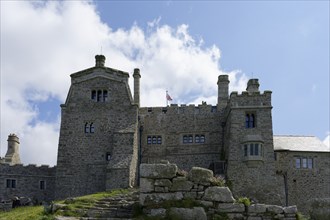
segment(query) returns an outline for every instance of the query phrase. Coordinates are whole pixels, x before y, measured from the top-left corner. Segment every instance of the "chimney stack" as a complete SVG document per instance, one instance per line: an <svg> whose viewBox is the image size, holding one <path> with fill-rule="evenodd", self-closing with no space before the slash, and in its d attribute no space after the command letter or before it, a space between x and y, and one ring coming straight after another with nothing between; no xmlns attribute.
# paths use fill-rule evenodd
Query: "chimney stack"
<svg viewBox="0 0 330 220"><path fill-rule="evenodd" d="M218 110L223 109L227 106L228 99L229 95L228 96L229 90L229 82L228 75L219 75L217 85L218 83Z"/></svg>
<svg viewBox="0 0 330 220"><path fill-rule="evenodd" d="M134 103L138 105L139 107L140 105L140 77L141 79L140 71L137 67L136 69L135 67L133 75L134 81Z"/></svg>
<svg viewBox="0 0 330 220"><path fill-rule="evenodd" d="M105 59L106 59L104 55L96 55L95 58L96 62L95 67L104 67L105 63Z"/></svg>

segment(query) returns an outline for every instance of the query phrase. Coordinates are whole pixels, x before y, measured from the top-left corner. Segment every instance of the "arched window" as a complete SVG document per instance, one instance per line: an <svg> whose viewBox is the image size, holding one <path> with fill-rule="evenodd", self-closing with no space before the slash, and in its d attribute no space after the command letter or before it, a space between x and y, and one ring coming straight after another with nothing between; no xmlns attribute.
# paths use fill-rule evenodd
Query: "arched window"
<svg viewBox="0 0 330 220"><path fill-rule="evenodd" d="M255 126L255 122L254 118L255 120L254 114L251 114L250 117L249 126L250 128L254 128Z"/></svg>
<svg viewBox="0 0 330 220"><path fill-rule="evenodd" d="M94 89L91 93L91 99L94 101L96 101L96 92Z"/></svg>
<svg viewBox="0 0 330 220"><path fill-rule="evenodd" d="M103 90L103 102L106 102L108 97L108 91L107 90Z"/></svg>
<svg viewBox="0 0 330 220"><path fill-rule="evenodd" d="M97 92L97 102L100 102L102 99L102 92L103 91L99 90Z"/></svg>
<svg viewBox="0 0 330 220"><path fill-rule="evenodd" d="M85 133L89 133L89 127L88 123L85 123L84 133L85 131Z"/></svg>
<svg viewBox="0 0 330 220"><path fill-rule="evenodd" d="M189 136L185 135L183 137L183 143L188 143L188 137Z"/></svg>
<svg viewBox="0 0 330 220"><path fill-rule="evenodd" d="M191 135L188 136L188 141L189 143L193 143L193 136Z"/></svg>
<svg viewBox="0 0 330 220"><path fill-rule="evenodd" d="M248 128L249 128L250 115L248 114L246 114L245 121L245 127Z"/></svg>
<svg viewBox="0 0 330 220"><path fill-rule="evenodd" d="M152 144L157 144L157 140L156 136L153 136L152 139Z"/></svg>
<svg viewBox="0 0 330 220"><path fill-rule="evenodd" d="M199 135L195 135L195 143L200 143L200 136Z"/></svg>
<svg viewBox="0 0 330 220"><path fill-rule="evenodd" d="M90 126L90 133L94 133L94 128L95 130L93 123L91 123Z"/></svg>
<svg viewBox="0 0 330 220"><path fill-rule="evenodd" d="M200 143L205 143L205 135L201 135L200 138Z"/></svg>

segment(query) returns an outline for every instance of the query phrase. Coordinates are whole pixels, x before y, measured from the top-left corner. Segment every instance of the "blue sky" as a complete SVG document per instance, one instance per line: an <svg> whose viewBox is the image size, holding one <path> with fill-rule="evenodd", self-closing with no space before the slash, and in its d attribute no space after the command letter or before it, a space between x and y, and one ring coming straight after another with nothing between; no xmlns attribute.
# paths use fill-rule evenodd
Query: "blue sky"
<svg viewBox="0 0 330 220"><path fill-rule="evenodd" d="M70 83L70 73L94 66L94 55L102 52L107 58L105 65L131 72L136 67L141 68L142 80L142 106L162 106L164 102L158 99L167 88L175 103L199 104L204 100L211 104L216 104L217 74L229 74L232 84L230 90L244 91L248 78L259 78L261 91L273 90L273 124L274 134L315 135L323 141L329 134L329 1L194 1L161 1L157 2L145 1L98 1L26 2L22 1L12 2L6 1L1 3L1 155L5 155L7 134L17 132L21 138L22 162L27 163L42 163L55 164L60 116L59 104L64 102Z"/></svg>

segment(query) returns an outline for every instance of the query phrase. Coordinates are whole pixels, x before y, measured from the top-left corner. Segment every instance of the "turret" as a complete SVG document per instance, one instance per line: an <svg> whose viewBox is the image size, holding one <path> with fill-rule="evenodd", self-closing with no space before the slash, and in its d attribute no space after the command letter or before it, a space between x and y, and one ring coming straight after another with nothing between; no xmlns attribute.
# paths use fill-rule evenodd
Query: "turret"
<svg viewBox="0 0 330 220"><path fill-rule="evenodd" d="M21 163L20 159L19 150L19 143L20 145L19 138L14 134L10 134L8 137L8 147L7 152L4 159L4 163L10 164L12 165L16 164L20 164Z"/></svg>
<svg viewBox="0 0 330 220"><path fill-rule="evenodd" d="M250 79L248 82L247 87L246 89L249 94L256 92L259 92L259 83L258 79Z"/></svg>
<svg viewBox="0 0 330 220"><path fill-rule="evenodd" d="M218 83L218 109L222 109L226 107L227 106L228 98L229 86L229 82L228 75L219 75L217 85Z"/></svg>
<svg viewBox="0 0 330 220"><path fill-rule="evenodd" d="M133 75L134 81L134 103L138 105L139 107L140 105L140 77L141 79L140 71L137 67L136 69L135 67Z"/></svg>
<svg viewBox="0 0 330 220"><path fill-rule="evenodd" d="M106 59L104 55L96 55L95 57L96 63L95 67L104 67L105 63L105 59Z"/></svg>

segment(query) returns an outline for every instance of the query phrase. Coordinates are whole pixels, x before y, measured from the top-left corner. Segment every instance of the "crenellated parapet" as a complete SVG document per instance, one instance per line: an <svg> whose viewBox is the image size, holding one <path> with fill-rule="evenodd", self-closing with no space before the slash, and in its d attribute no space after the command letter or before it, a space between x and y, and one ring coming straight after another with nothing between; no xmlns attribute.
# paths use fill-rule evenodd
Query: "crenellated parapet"
<svg viewBox="0 0 330 220"><path fill-rule="evenodd" d="M13 165L7 164L0 164L0 171L1 175L11 174L12 175L24 175L47 176L51 176L55 177L56 166L49 167L51 166L48 165L42 165L38 166L35 164L27 164L29 165L17 164Z"/></svg>
<svg viewBox="0 0 330 220"><path fill-rule="evenodd" d="M262 93L259 91L251 93L247 91L243 91L240 95L238 92L232 92L230 96L229 105L227 105L231 108L234 108L239 107L237 108L243 107L247 108L250 107L257 108L268 107L272 107L271 100L272 91L266 90Z"/></svg>
<svg viewBox="0 0 330 220"><path fill-rule="evenodd" d="M188 105L184 104L179 105L177 104L171 104L170 106L164 107L144 107L139 109L139 113L143 115L158 114L169 114L173 115L178 114L190 114L188 115L195 114L213 114L217 112L217 106L209 105L204 103L202 104L196 105L192 104Z"/></svg>

